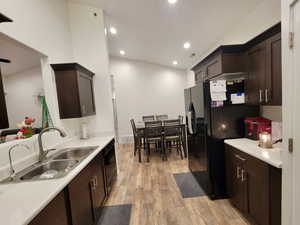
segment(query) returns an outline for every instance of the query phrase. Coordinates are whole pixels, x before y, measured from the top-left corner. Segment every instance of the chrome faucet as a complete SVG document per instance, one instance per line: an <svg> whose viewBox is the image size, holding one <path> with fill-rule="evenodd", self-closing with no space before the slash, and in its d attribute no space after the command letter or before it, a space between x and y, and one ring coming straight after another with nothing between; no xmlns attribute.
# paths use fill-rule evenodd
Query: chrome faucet
<svg viewBox="0 0 300 225"><path fill-rule="evenodd" d="M24 144L16 144L9 148L9 159L10 167L9 174L10 174L9 176L10 180L13 180L14 174L15 176L15 171L13 167L11 154L12 150L16 148L17 147L23 147L29 150L31 149L26 145Z"/></svg>
<svg viewBox="0 0 300 225"><path fill-rule="evenodd" d="M39 153L39 162L42 162L46 157L49 152L55 150L55 149L44 150L42 142L42 135L47 132L53 130L55 130L59 132L61 137L66 137L66 133L58 128L54 127L48 127L50 128L46 128L41 131L38 136Z"/></svg>

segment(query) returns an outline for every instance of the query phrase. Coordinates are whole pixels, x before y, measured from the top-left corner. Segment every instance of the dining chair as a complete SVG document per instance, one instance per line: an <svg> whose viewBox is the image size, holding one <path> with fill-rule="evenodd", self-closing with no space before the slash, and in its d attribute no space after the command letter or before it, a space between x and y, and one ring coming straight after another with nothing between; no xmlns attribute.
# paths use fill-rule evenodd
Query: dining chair
<svg viewBox="0 0 300 225"><path fill-rule="evenodd" d="M184 122L184 117L181 115L178 116L178 117L180 121L180 124L183 124Z"/></svg>
<svg viewBox="0 0 300 225"><path fill-rule="evenodd" d="M164 123L164 145L165 149L169 148L169 150L172 150L172 147L175 146L177 151L177 154L180 154L182 160L183 158L182 150L183 146L183 136L182 138L183 130L182 132L183 127L179 118L174 120L165 120Z"/></svg>
<svg viewBox="0 0 300 225"><path fill-rule="evenodd" d="M168 119L168 115L161 114L163 115L156 115L156 120L162 120L160 121L167 120Z"/></svg>
<svg viewBox="0 0 300 225"><path fill-rule="evenodd" d="M155 116L154 115L151 115L147 116L142 116L142 118L143 122L154 121L155 120Z"/></svg>
<svg viewBox="0 0 300 225"><path fill-rule="evenodd" d="M161 148L161 152L164 156L165 154L165 152L163 146L163 132L162 121L147 121L149 122L145 122L145 128L144 132L145 142L145 146L147 150L147 162L151 161L150 160L150 150L151 144L154 144L157 149L159 145ZM164 157L163 155L163 159L164 161Z"/></svg>
<svg viewBox="0 0 300 225"><path fill-rule="evenodd" d="M130 122L132 127L134 139L134 156L136 156L136 152L139 152L139 162L141 162L140 154L143 148L143 138L144 134L143 133L138 131L136 127L135 123L133 119L131 119Z"/></svg>

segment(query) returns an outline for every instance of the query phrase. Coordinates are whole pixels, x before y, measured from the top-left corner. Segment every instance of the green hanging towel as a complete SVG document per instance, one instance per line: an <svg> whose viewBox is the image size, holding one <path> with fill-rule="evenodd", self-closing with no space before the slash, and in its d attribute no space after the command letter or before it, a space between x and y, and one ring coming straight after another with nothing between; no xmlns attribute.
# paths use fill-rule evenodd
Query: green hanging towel
<svg viewBox="0 0 300 225"><path fill-rule="evenodd" d="M45 96L41 96L42 112L42 128L53 127L53 121L52 121L46 101Z"/></svg>

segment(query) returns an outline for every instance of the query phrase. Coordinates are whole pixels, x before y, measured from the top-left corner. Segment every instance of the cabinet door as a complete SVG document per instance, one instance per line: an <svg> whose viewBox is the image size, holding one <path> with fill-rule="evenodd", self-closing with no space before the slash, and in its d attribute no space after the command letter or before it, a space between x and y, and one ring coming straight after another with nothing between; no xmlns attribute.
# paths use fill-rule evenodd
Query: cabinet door
<svg viewBox="0 0 300 225"><path fill-rule="evenodd" d="M245 161L246 159L243 158L239 155L238 154L236 150L230 146L226 145L226 175L227 193L230 200L233 205L237 208L244 212L248 211L247 210L247 197L246 193L247 187L247 183L246 175L244 167Z"/></svg>
<svg viewBox="0 0 300 225"><path fill-rule="evenodd" d="M282 71L281 48L281 33L279 33L266 41L266 66L266 82L265 95L266 103L272 105L281 105L282 103Z"/></svg>
<svg viewBox="0 0 300 225"><path fill-rule="evenodd" d="M93 207L94 219L96 220L99 218L100 214L100 208L106 197L105 189L104 174L104 169L103 158L102 154L100 154L93 160L91 164L93 169L92 170L92 181L91 185L92 189L92 199Z"/></svg>
<svg viewBox="0 0 300 225"><path fill-rule="evenodd" d="M247 53L247 61L248 79L246 80L245 87L246 99L247 103L252 104L263 104L265 99L264 94L265 87L266 65L266 44L267 43L263 42L251 48Z"/></svg>
<svg viewBox="0 0 300 225"><path fill-rule="evenodd" d="M65 198L64 193L64 191L63 191L57 195L37 216L28 224L31 225L69 225L71 224L68 216Z"/></svg>
<svg viewBox="0 0 300 225"><path fill-rule="evenodd" d="M236 171L236 176L233 183L233 194L232 201L235 206L243 212L247 212L247 174L245 169L245 165L246 159L241 157L238 153L234 153L234 159L233 159L235 171Z"/></svg>
<svg viewBox="0 0 300 225"><path fill-rule="evenodd" d="M257 224L262 225L269 225L269 181L269 165L253 157L249 157L245 164L245 168L247 172L247 185L248 207L248 213L250 217L254 219Z"/></svg>
<svg viewBox="0 0 300 225"><path fill-rule="evenodd" d="M72 216L72 224L77 225L92 225L94 221L93 212L92 200L91 185L90 187L92 175L91 177L91 171L92 170L90 165L89 165L81 171L70 183L68 186L69 195L71 212Z"/></svg>
<svg viewBox="0 0 300 225"><path fill-rule="evenodd" d="M225 161L226 169L226 182L227 194L231 202L234 203L233 201L234 193L234 187L236 184L237 175L235 161L234 157L233 150L230 146L226 145L225 146L226 151L225 153L225 157L226 163Z"/></svg>
<svg viewBox="0 0 300 225"><path fill-rule="evenodd" d="M8 117L6 103L4 89L2 80L1 69L0 70L0 116L1 114L0 121L0 129L4 129L9 127Z"/></svg>
<svg viewBox="0 0 300 225"><path fill-rule="evenodd" d="M79 93L81 112L82 116L94 115L95 114L94 95L93 84L93 80L91 77L84 74L80 72L78 72L78 83Z"/></svg>

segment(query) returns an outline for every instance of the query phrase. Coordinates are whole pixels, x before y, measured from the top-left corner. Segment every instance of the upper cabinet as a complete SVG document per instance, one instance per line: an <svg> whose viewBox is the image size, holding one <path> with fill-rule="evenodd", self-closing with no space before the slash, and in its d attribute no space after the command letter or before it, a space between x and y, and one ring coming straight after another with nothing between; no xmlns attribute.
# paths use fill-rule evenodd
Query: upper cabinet
<svg viewBox="0 0 300 225"><path fill-rule="evenodd" d="M93 79L94 73L90 71L82 66L76 63L70 63L66 64L53 64L51 65L55 72L56 84L60 116L61 119L72 118L78 118L92 115L96 115L94 96L93 83Z"/></svg>
<svg viewBox="0 0 300 225"><path fill-rule="evenodd" d="M243 45L228 45L226 46L222 46L217 49L193 68L191 69L195 72L195 76L196 84L204 80L212 78L221 74L227 73L231 73L244 72L245 70L243 50Z"/></svg>
<svg viewBox="0 0 300 225"><path fill-rule="evenodd" d="M4 129L9 127L8 117L6 104L5 95L3 84L1 72L1 67L0 70L0 116L1 114L0 121L0 129Z"/></svg>
<svg viewBox="0 0 300 225"><path fill-rule="evenodd" d="M282 74L281 51L281 39L280 24L273 27L259 36L249 42L249 47L247 48L246 57L247 73L248 71L249 78L246 82L245 90L246 96L246 100L248 104L271 105L282 105Z"/></svg>
<svg viewBox="0 0 300 225"><path fill-rule="evenodd" d="M5 22L11 22L13 21L1 13L0 14L0 23Z"/></svg>
<svg viewBox="0 0 300 225"><path fill-rule="evenodd" d="M265 99L266 97L266 103L270 105L281 105L282 103L282 67L281 40L281 33L279 33L266 40L266 94Z"/></svg>
<svg viewBox="0 0 300 225"><path fill-rule="evenodd" d="M204 80L213 78L222 74L243 72L249 75L245 82L245 89L246 103L256 105L282 105L282 78L281 45L281 24L279 23L264 32L243 45L233 45L221 46L191 69L195 72L195 82L200 83Z"/></svg>
<svg viewBox="0 0 300 225"><path fill-rule="evenodd" d="M246 61L248 76L248 78L245 83L245 87L246 97L247 103L252 104L261 104L266 101L265 100L264 96L265 92L265 88L266 60L266 44L267 43L263 42L256 45L249 49L246 53Z"/></svg>

